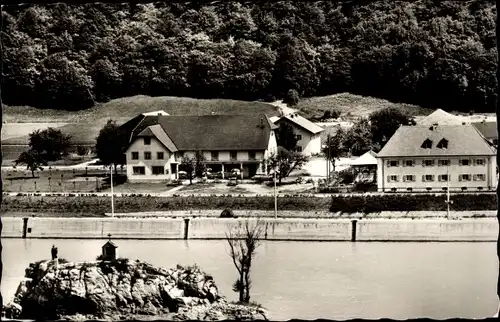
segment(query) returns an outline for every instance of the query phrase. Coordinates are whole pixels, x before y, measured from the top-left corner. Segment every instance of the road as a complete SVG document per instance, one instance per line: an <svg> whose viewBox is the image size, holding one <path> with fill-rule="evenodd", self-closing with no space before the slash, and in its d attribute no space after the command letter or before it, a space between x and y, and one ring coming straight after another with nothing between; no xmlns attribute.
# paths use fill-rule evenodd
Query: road
<svg viewBox="0 0 500 322"><path fill-rule="evenodd" d="M148 192L140 193L137 192L133 193L114 193L115 197L137 196L166 197L175 197L173 196L189 197L193 196L200 197L208 197L212 196L223 197L229 195L235 197L256 197L261 196L274 197L274 193L260 194L215 194L193 193L176 194L176 188L160 193L146 193ZM337 197L358 196L394 195L436 195L436 193L419 192L415 193L401 192L402 193L394 192L368 192L366 193L340 193L332 194L328 193L306 194L279 193L276 197L281 198L288 196L297 196L323 198ZM111 197L111 192L99 192L77 193L45 192L34 193L4 192L3 196L74 196L94 196ZM495 190L490 192L477 192L477 194L496 194ZM459 195L464 193L457 192L459 193L450 193L450 195ZM476 194L471 191L466 194Z"/></svg>

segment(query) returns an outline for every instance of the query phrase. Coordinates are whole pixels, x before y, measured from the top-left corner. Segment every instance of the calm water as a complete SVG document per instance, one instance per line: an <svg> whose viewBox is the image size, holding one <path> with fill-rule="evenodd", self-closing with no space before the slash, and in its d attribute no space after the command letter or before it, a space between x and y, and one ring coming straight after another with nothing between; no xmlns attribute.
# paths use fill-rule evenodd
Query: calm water
<svg viewBox="0 0 500 322"><path fill-rule="evenodd" d="M338 319L387 317L397 319L428 317L439 319L453 317L480 318L493 316L498 306L496 287L499 267L496 257L496 243L360 243L266 242L260 247L254 264L252 298L269 309L272 319L282 319L299 318L303 319L326 318ZM177 264L198 264L207 272L213 275L220 292L231 300L236 300L236 294L230 289L237 275L227 252L225 241L150 241L116 240L120 257L143 260L159 266L171 267ZM74 261L93 260L100 252L104 240L38 240L4 239L2 257L4 267L1 288L4 298L10 299L15 292L18 283L29 263L50 257L50 247L55 243L59 249L59 257Z"/></svg>

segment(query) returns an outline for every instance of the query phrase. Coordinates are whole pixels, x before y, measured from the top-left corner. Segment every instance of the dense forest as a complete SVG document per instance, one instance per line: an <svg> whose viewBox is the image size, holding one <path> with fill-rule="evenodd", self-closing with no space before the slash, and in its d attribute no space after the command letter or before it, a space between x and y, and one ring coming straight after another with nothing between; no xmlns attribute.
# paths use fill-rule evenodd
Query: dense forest
<svg viewBox="0 0 500 322"><path fill-rule="evenodd" d="M4 78L2 92L4 103L11 105L26 105L73 110L85 108L114 98L139 94L155 96L184 96L202 98L227 98L247 100L270 100L283 97L290 89L295 89L302 98L348 92L421 105L425 107L471 111L494 111L496 100L496 72L495 5L494 1L436 1L432 0L392 1L357 1L346 3L331 1L309 2L196 2L133 4L65 4L4 7L2 37Z"/></svg>

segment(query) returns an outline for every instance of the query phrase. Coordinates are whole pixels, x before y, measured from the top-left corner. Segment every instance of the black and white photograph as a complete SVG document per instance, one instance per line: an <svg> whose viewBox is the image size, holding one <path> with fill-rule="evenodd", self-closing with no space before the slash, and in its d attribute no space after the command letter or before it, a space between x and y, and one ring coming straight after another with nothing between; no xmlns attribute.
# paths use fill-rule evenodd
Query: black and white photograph
<svg viewBox="0 0 500 322"><path fill-rule="evenodd" d="M238 1L4 1L0 5L1 211L1 321L277 321L302 320L498 318L500 308L498 183L499 179L497 112L500 106L500 0L440 1L436 0Z"/></svg>

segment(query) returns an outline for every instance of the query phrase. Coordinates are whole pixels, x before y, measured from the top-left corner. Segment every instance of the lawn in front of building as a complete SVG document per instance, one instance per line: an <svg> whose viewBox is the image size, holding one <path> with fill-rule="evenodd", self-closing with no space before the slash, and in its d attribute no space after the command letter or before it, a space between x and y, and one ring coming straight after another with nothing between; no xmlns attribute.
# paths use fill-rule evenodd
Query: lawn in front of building
<svg viewBox="0 0 500 322"><path fill-rule="evenodd" d="M50 169L46 168L42 171L35 171L35 177L33 178L31 171L27 170L24 167L15 169L10 168L2 169L3 191L8 192L93 192L104 185L107 174L107 170L95 169L66 169L62 170L57 168Z"/></svg>

